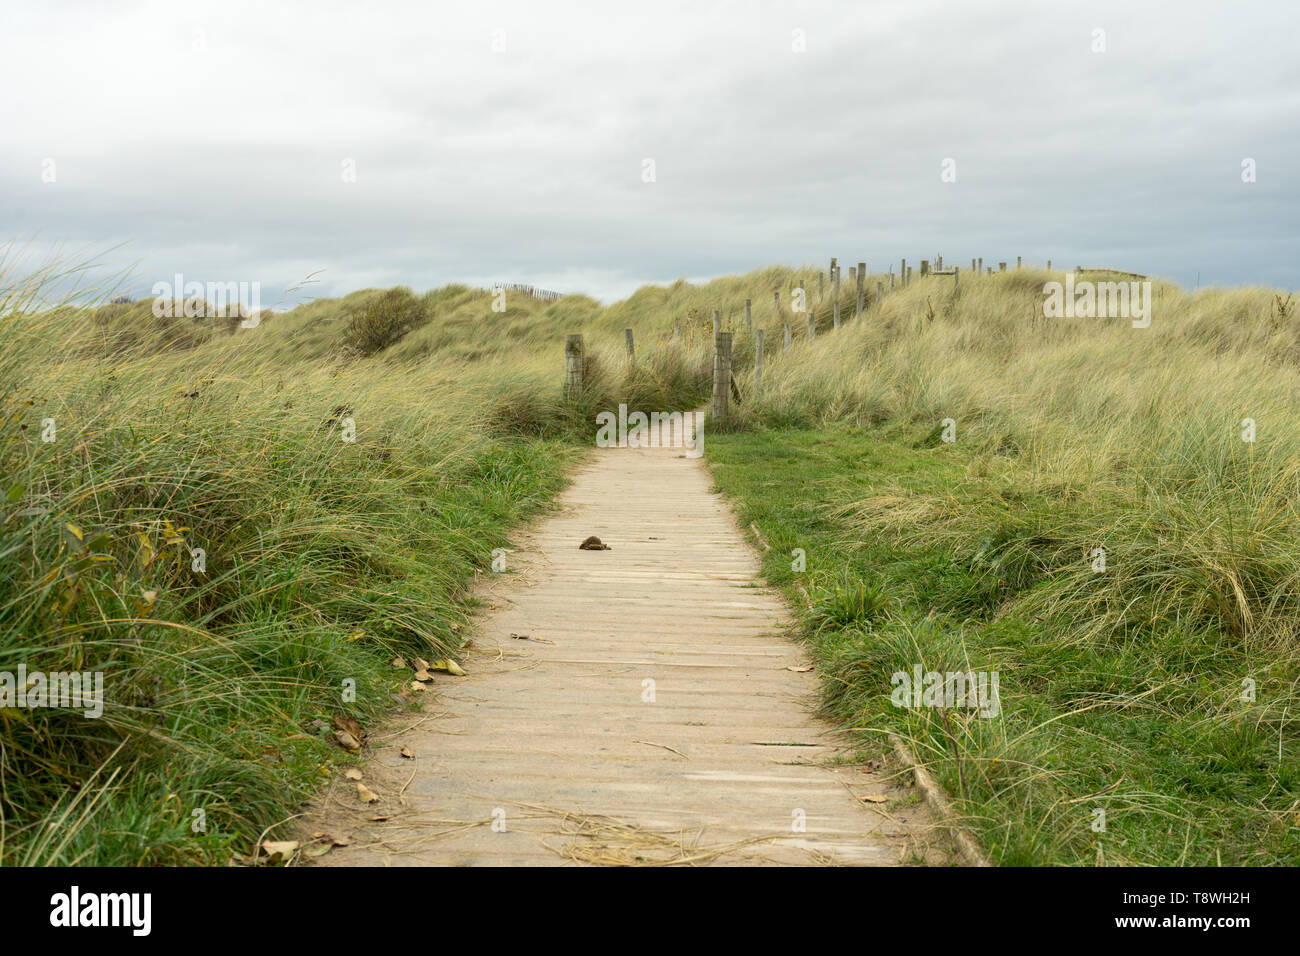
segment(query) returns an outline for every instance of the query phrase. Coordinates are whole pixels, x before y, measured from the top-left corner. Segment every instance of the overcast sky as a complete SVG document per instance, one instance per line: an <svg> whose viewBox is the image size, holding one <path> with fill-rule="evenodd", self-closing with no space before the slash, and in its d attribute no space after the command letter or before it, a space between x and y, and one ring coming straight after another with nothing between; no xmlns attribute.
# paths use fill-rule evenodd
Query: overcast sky
<svg viewBox="0 0 1300 956"><path fill-rule="evenodd" d="M261 282L263 306L368 286L522 282L614 300L645 283L707 277L778 263L867 262L872 269L942 253L946 259L1116 266L1193 283L1300 285L1300 68L1297 0L1163 3L1026 1L777 3L323 2L300 3L60 2L5 4L0 49L0 237L26 240L28 250L105 251L114 266L134 268L134 294L180 271L188 280ZM284 290L316 271L320 283L297 295ZM1254 160L1256 182L1242 182L1245 159Z"/></svg>

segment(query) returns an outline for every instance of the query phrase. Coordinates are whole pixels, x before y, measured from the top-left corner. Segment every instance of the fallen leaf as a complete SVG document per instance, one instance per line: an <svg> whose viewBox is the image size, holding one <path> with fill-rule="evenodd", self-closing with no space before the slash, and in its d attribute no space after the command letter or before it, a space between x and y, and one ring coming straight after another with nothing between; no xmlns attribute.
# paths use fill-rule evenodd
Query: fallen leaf
<svg viewBox="0 0 1300 956"><path fill-rule="evenodd" d="M464 676L465 672L456 662L448 658L443 658L435 661L431 668L431 670L449 673L454 676Z"/></svg>
<svg viewBox="0 0 1300 956"><path fill-rule="evenodd" d="M884 803L888 801L888 797L885 795L871 794L859 797L860 801L872 803Z"/></svg>
<svg viewBox="0 0 1300 956"><path fill-rule="evenodd" d="M413 660L413 665L416 670L428 670L430 665L427 661L420 657L415 657Z"/></svg>
<svg viewBox="0 0 1300 956"><path fill-rule="evenodd" d="M802 665L800 666L792 665L785 667L786 670L798 673L806 673L811 671L814 669L812 665Z"/></svg>
<svg viewBox="0 0 1300 956"><path fill-rule="evenodd" d="M402 657L398 656L391 661L391 665L395 668L405 668L408 666L406 662Z"/></svg>
<svg viewBox="0 0 1300 956"><path fill-rule="evenodd" d="M416 692L423 692L427 689L424 684L418 681L412 681L410 685L410 690Z"/></svg>
<svg viewBox="0 0 1300 956"><path fill-rule="evenodd" d="M288 860L299 847L299 843L295 841L265 841L259 846L265 854L268 862L283 862Z"/></svg>
<svg viewBox="0 0 1300 956"><path fill-rule="evenodd" d="M333 719L335 728L339 730L346 731L359 741L364 735L361 727L357 720L351 717L335 716Z"/></svg>
<svg viewBox="0 0 1300 956"><path fill-rule="evenodd" d="M389 816L385 815L377 814L369 817L370 822L383 822L388 820Z"/></svg>
<svg viewBox="0 0 1300 956"><path fill-rule="evenodd" d="M344 776L348 779L354 781L361 780L363 777L363 772L356 768L349 768L344 771Z"/></svg>
<svg viewBox="0 0 1300 956"><path fill-rule="evenodd" d="M423 682L428 682L434 679L432 674L427 670L422 669L415 671L414 675L413 675L416 681Z"/></svg>
<svg viewBox="0 0 1300 956"><path fill-rule="evenodd" d="M365 802L370 803L378 802L379 798L374 792L363 783L357 781L356 786L359 798Z"/></svg>
<svg viewBox="0 0 1300 956"><path fill-rule="evenodd" d="M359 741L351 734L343 730L339 730L335 732L335 741L345 750L351 752L359 751L360 747Z"/></svg>
<svg viewBox="0 0 1300 956"><path fill-rule="evenodd" d="M414 754L410 749L406 747L401 747L400 753L402 757L410 759L414 759Z"/></svg>

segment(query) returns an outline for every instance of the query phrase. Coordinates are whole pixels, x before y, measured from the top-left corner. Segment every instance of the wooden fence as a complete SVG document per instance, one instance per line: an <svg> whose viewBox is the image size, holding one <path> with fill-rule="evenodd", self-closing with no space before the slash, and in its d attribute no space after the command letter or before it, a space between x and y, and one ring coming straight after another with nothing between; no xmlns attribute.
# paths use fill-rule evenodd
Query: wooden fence
<svg viewBox="0 0 1300 956"><path fill-rule="evenodd" d="M734 331L722 329L719 310L712 311L712 335L714 348L711 414L717 420L729 414L731 397L740 398L733 377ZM866 286L866 262L859 261L849 274L855 290L854 321L861 320L865 312L881 309L887 291L883 279L876 281L874 303ZM583 343L581 334L566 335L566 395L577 397L582 391ZM764 328L754 329L752 299L745 299L744 337L754 344L754 389L761 392L764 363ZM829 270L817 274L817 300L822 298L827 274L832 293L830 332L841 328L840 269L836 258L831 258ZM954 291L960 288L961 267L943 265L943 256L937 255L934 260L919 260L920 277L952 277ZM809 304L804 279L791 278L791 301L802 301L807 315L807 339L813 340L817 333L817 306ZM780 289L773 291L773 310L783 332L782 353L791 351L793 339L792 324L785 320ZM900 289L911 284L913 271L905 258L899 260L898 284ZM633 329L625 329L625 340L629 366L636 363ZM971 258L971 273L991 275L995 272L991 266L984 272L983 257ZM558 298L558 294L523 286L506 286L544 298ZM1146 278L1137 274L1114 269L1086 269L1077 266L1076 272L1101 271ZM895 289L895 275L892 263L888 270L888 291ZM675 325L672 341L681 341L681 326ZM1007 272L1008 261L999 261L997 272ZM1016 257L1015 270L1023 268L1021 256ZM1051 270L1051 260L1047 260L1046 269Z"/></svg>

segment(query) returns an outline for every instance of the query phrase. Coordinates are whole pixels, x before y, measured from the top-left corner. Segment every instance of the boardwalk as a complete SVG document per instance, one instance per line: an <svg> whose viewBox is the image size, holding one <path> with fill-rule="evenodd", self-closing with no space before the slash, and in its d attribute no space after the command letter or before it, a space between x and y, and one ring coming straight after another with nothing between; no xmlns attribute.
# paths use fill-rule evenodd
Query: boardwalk
<svg viewBox="0 0 1300 956"><path fill-rule="evenodd" d="M901 777L835 762L848 746L809 712L817 687L798 646L783 635L789 619L779 596L757 582L758 562L702 463L671 449L598 449L560 501L559 511L519 538L506 574L490 575L474 640L463 661L468 677L437 676L424 715L400 715L362 769L379 802L366 806L341 779L307 821L305 829L350 839L318 861L323 865L514 865L687 863L897 864L937 858L928 819ZM610 551L579 551L577 544L593 533L612 546Z"/></svg>

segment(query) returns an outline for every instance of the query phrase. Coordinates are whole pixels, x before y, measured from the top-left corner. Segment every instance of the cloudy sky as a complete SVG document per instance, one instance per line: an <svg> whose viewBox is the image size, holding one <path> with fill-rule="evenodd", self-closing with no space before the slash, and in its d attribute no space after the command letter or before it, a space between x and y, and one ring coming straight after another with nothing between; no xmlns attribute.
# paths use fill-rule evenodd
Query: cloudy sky
<svg viewBox="0 0 1300 956"><path fill-rule="evenodd" d="M707 277L774 263L892 262L933 257L1104 265L1167 276L1184 283L1300 285L1300 59L1294 51L1300 8L1295 0L1167 3L1023 0L779 3L346 2L52 2L5 6L0 61L0 239L19 239L29 253L102 254L106 267L131 268L136 295L178 272L188 280L261 282L263 306L368 286L523 282L615 300L644 283ZM320 281L302 293L285 292L312 272ZM1243 182L1244 161L1253 160L1255 182Z"/></svg>

